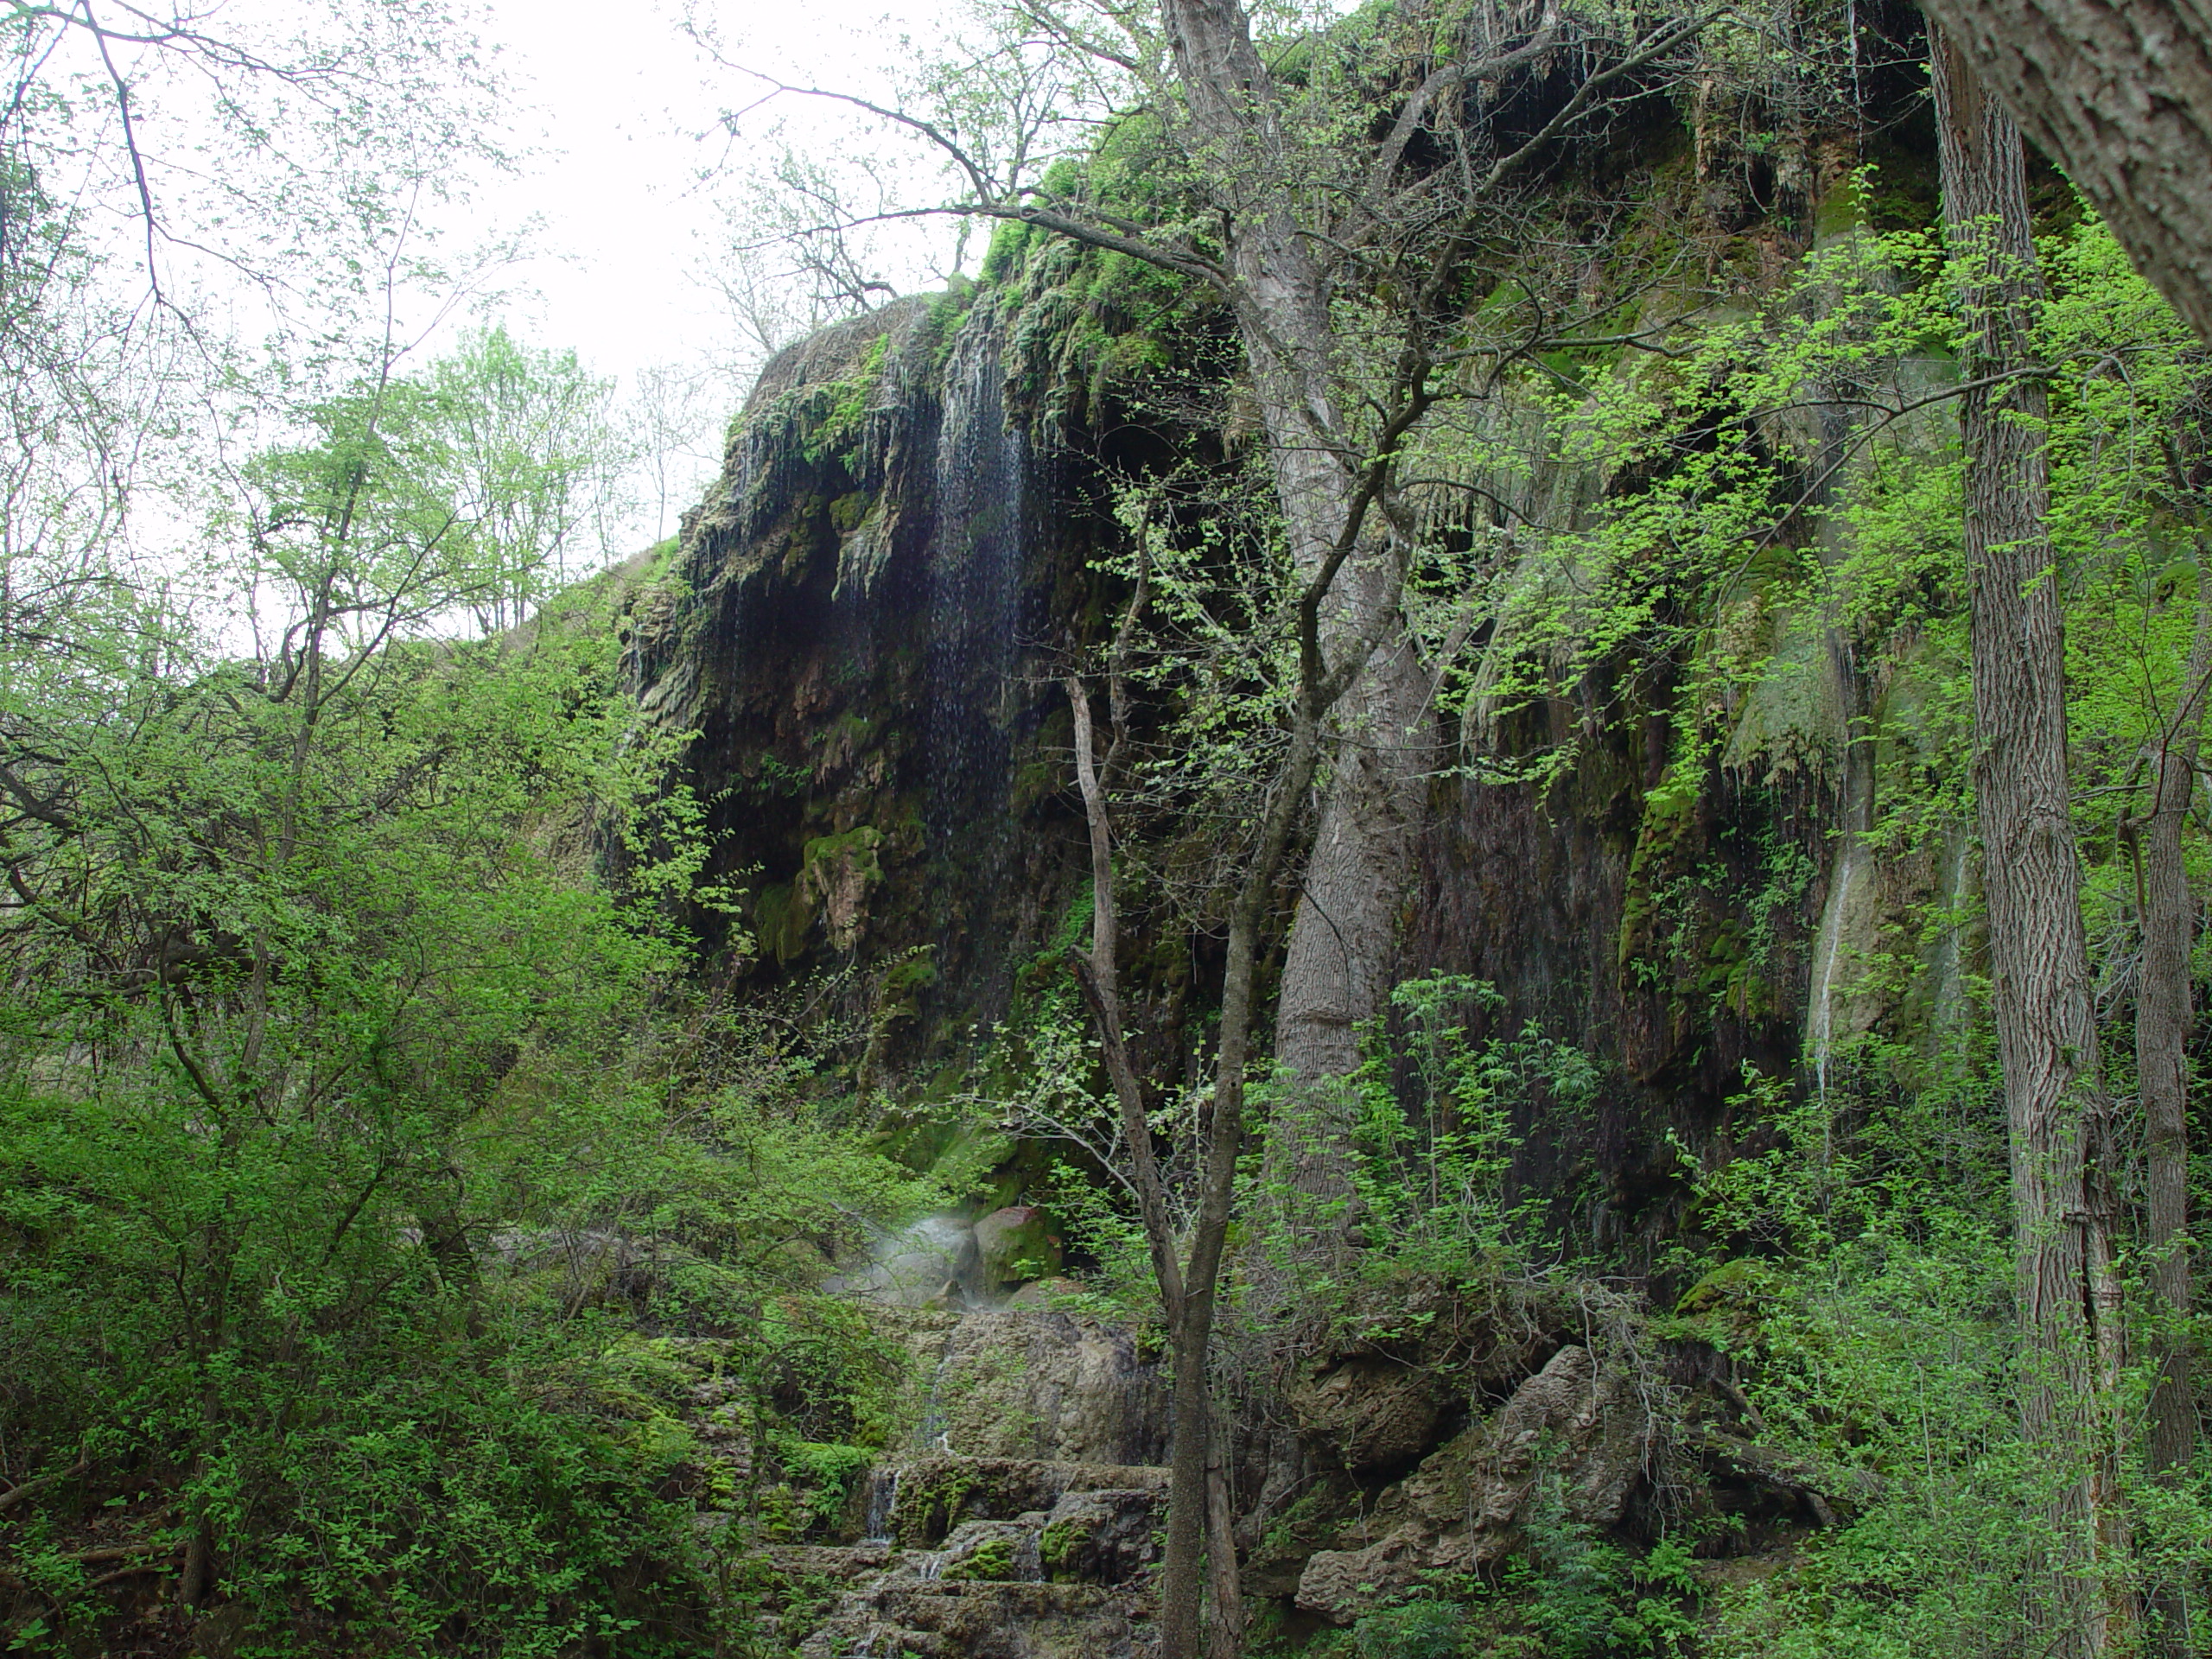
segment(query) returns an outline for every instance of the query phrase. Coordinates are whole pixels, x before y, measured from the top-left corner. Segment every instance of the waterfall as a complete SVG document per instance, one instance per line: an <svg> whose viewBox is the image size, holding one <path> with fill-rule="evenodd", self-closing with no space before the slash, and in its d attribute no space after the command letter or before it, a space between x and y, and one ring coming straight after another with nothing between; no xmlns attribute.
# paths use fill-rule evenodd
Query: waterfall
<svg viewBox="0 0 2212 1659"><path fill-rule="evenodd" d="M1827 1100L1829 1065L1836 1036L1836 1007L1839 976L1856 972L1854 965L1873 942L1866 934L1872 920L1859 909L1859 890L1870 878L1872 860L1866 841L1872 826L1875 783L1871 740L1852 734L1847 726L1842 763L1840 839L1812 958L1806 1033L1818 1097L1825 1108ZM1851 685L1847 664L1839 659L1834 669L1843 688Z"/></svg>
<svg viewBox="0 0 2212 1659"><path fill-rule="evenodd" d="M994 892L1004 873L1012 749L1008 709L1021 621L1020 586L1027 533L1025 513L1026 443L1007 420L996 311L980 305L955 338L943 378L941 426L936 462L937 524L928 567L925 734L927 778L925 823L931 858L950 879L938 883L939 961L956 944L972 902Z"/></svg>
<svg viewBox="0 0 2212 1659"><path fill-rule="evenodd" d="M879 1466L870 1471L863 1542L873 1544L888 1544L893 1541L899 1476L896 1467Z"/></svg>
<svg viewBox="0 0 2212 1659"><path fill-rule="evenodd" d="M916 1447L925 1453L951 1454L947 1417L941 1399L941 1388L946 1370L951 1363L954 1338L950 1335L933 1369L920 1417L912 1434Z"/></svg>
<svg viewBox="0 0 2212 1659"><path fill-rule="evenodd" d="M1811 1052L1817 1095L1824 1103L1827 1096L1829 1063L1834 1034L1834 1008L1836 976L1845 954L1843 936L1853 895L1864 874L1867 854L1858 832L1847 829L1834 867L1829 892L1814 952L1811 993L1808 1020L1808 1045Z"/></svg>

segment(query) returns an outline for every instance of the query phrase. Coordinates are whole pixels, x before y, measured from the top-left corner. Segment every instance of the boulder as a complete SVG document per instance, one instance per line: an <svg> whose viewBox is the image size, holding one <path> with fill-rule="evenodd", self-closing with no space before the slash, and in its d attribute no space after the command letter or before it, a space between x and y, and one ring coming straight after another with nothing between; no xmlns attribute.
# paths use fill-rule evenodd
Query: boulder
<svg viewBox="0 0 2212 1659"><path fill-rule="evenodd" d="M918 1446L940 1452L976 1457L1133 1465L1156 1464L1166 1459L1167 1397L1155 1363L1141 1352L1129 1332L1085 1315L1027 1309L970 1312L956 1319L937 1313L906 1315L918 1323L907 1342L917 1360Z"/></svg>
<svg viewBox="0 0 2212 1659"><path fill-rule="evenodd" d="M1048 1278L1058 1274L1062 1261L1062 1244L1044 1210L1035 1205L1015 1205L995 1211L976 1223L973 1229L982 1281L986 1294L995 1294L1029 1281Z"/></svg>
<svg viewBox="0 0 2212 1659"><path fill-rule="evenodd" d="M1436 1378L1382 1357L1361 1357L1344 1361L1294 1390L1290 1402L1299 1428L1309 1440L1329 1446L1349 1473L1365 1474L1410 1463L1428 1447L1446 1405Z"/></svg>
<svg viewBox="0 0 2212 1659"><path fill-rule="evenodd" d="M1155 1558L1155 1535L1164 1517L1164 1492L1156 1486L1071 1491L1060 1497L1046 1518L1039 1539L1039 1559L1043 1575L1051 1581L1119 1585L1135 1580Z"/></svg>
<svg viewBox="0 0 2212 1659"><path fill-rule="evenodd" d="M1567 1516L1597 1530L1618 1524L1643 1473L1655 1431L1641 1395L1622 1372L1601 1366L1586 1347L1568 1344L1522 1383L1488 1423L1478 1423L1425 1459L1413 1474L1389 1490L1362 1521L1356 1548L1317 1550L1305 1563L1294 1599L1301 1611L1346 1625L1368 1610L1410 1589L1427 1573L1438 1569L1476 1570L1503 1556L1543 1480L1555 1481Z"/></svg>

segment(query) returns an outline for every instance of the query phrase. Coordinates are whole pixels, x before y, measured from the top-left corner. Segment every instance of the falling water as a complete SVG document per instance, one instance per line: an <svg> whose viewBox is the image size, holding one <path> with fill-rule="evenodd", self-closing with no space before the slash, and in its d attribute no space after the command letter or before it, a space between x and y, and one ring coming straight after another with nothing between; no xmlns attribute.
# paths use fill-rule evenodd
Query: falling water
<svg viewBox="0 0 2212 1659"><path fill-rule="evenodd" d="M1853 950L1862 946L1861 940L1846 938L1853 925L1857 889L1870 877L1871 855L1866 839L1872 826L1874 783L1871 755L1864 741L1847 745L1845 756L1839 843L1813 957L1807 1032L1818 1097L1824 1106L1827 1099L1829 1065L1835 1036L1835 1007L1838 976Z"/></svg>
<svg viewBox="0 0 2212 1659"><path fill-rule="evenodd" d="M920 1419L912 1436L916 1446L926 1452L951 1455L948 1421L941 1398L942 1383L947 1368L951 1362L951 1344L950 1340L933 1370Z"/></svg>
<svg viewBox="0 0 2212 1659"><path fill-rule="evenodd" d="M1812 995L1808 1026L1818 1097L1825 1103L1827 1094L1828 1071L1834 1034L1834 980L1844 952L1842 937L1853 893L1860 878L1866 853L1857 835L1847 831L1832 877L1830 895L1821 923L1814 953Z"/></svg>
<svg viewBox="0 0 2212 1659"><path fill-rule="evenodd" d="M1011 754L1008 710L1020 621L1020 580L1025 540L1026 444L1007 422L995 315L988 306L978 308L957 336L944 372L941 430L936 466L937 524L928 570L925 742L928 769L925 820L931 857L952 879L938 883L940 963L966 925L969 904L995 893L1005 871Z"/></svg>
<svg viewBox="0 0 2212 1659"><path fill-rule="evenodd" d="M893 1540L899 1484L899 1471L894 1467L878 1467L870 1471L864 1538L863 1541L871 1544L889 1544Z"/></svg>

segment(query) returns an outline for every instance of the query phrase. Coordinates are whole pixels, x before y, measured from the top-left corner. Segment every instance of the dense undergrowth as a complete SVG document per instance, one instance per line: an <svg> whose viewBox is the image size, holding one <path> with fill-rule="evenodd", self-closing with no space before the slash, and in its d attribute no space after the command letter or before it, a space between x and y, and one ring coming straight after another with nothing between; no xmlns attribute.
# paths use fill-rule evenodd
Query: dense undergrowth
<svg viewBox="0 0 2212 1659"><path fill-rule="evenodd" d="M477 638L518 573L474 533L442 474L452 378L352 386L246 470L238 508L213 530L219 587L276 618L258 645L162 595L103 576L65 584L0 639L0 1630L10 1651L248 1655L741 1655L789 1647L830 1592L767 1571L696 1525L719 1513L744 1543L821 1540L907 1424L897 1346L820 1283L883 1223L1011 1192L1049 1197L1082 1281L1059 1291L1143 1329L1159 1318L1146 1247L1112 1171L1114 1122L1081 1001L1065 975L1089 896L1019 978L1013 1008L988 1053L931 1057L955 1081L876 1073L880 1033L810 1024L806 985L779 1001L743 981L748 943L731 925L705 960L675 918L729 918L752 872L717 884L707 806L669 783L680 738L640 730L619 643L633 576L587 583L524 628ZM1871 173L1836 189L1788 275L1723 264L1689 289L1646 281L1694 266L1656 212L1574 278L1638 290L1643 354L1618 340L1472 374L1409 441L1434 488L1413 618L1453 734L1435 781L1574 809L1581 769L1624 733L1655 759L1649 781L1607 798L1626 850L1620 937L1592 942L1589 969L1674 1045L1640 1083L1682 1077L1732 1029L1787 1031L1785 1066L1732 1071L1719 1122L1656 1124L1667 1179L1642 1196L1641 1232L1594 1149L1610 1034L1501 1017L1507 990L1464 972L1408 978L1340 1101L1257 1077L1220 1346L1225 1395L1249 1404L1317 1354L1388 1336L1452 1385L1515 1319L1574 1328L1637 1383L1661 1429L1645 1503L1615 1533L1576 1522L1540 1472L1514 1550L1480 1573L1446 1573L1338 1631L1283 1620L1260 1650L1395 1658L2031 1655L2042 1545L2026 1518L2067 1474L2031 1456L2020 1434L2012 1243L1976 897L1967 868L1972 814L1958 448L1945 403L1961 325L1946 255ZM1132 672L1147 752L1119 779L1132 904L1210 937L1232 828L1266 790L1288 679L1276 524L1224 365L1217 313L1150 268L1010 231L984 266L1020 325L1015 390L1040 426L1153 416L1173 454L1116 481L1104 516L1123 537L1088 575L1091 629L1141 578L1153 599ZM2107 1086L2125 1097L2142 910L2135 842L2145 754L2169 726L2202 603L2206 361L2101 231L2067 200L2044 214L2051 296L2037 340L2055 385L2053 531L2071 649L2077 826L2086 853ZM2119 1264L2133 1313L2111 1438L2130 1532L2114 1599L2203 1598L2212 1470L2140 1465L2145 1405L2161 1347L2201 1342L2201 1318L2158 1316L2139 1247ZM810 464L855 454L887 352L776 407ZM1349 1194L1319 1205L1287 1171L1316 1123L1349 1123ZM1206 1096L1163 1087L1150 1128L1185 1192ZM1794 1507L1731 1509L1711 1459L1754 1444ZM1120 130L1092 167L1115 199L1141 201L1146 132ZM1856 805L1871 864L1859 898L1831 831ZM1485 521L1466 501L1583 503L1570 518ZM1470 336L1507 308L1495 269L1469 296ZM797 960L816 918L763 949ZM2139 1209L2141 1147L2115 1173ZM1654 199L1695 182L1673 157Z"/></svg>

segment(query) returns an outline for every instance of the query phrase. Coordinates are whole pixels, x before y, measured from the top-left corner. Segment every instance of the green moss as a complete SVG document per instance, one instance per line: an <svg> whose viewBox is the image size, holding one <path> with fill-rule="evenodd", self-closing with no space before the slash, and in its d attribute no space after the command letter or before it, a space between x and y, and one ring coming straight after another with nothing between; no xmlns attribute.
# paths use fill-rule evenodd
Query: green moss
<svg viewBox="0 0 2212 1659"><path fill-rule="evenodd" d="M1669 878L1678 874L1681 859L1693 840L1696 826L1697 789L1674 767L1644 798L1643 820L1630 861L1618 948L1618 962L1625 969L1654 950L1669 906L1665 902L1673 886Z"/></svg>
<svg viewBox="0 0 2212 1659"><path fill-rule="evenodd" d="M772 1446L785 1478L763 1492L762 1516L772 1535L791 1539L822 1535L834 1529L841 1520L860 1478L874 1465L877 1454L868 1448L839 1442L819 1442L779 1437Z"/></svg>
<svg viewBox="0 0 2212 1659"><path fill-rule="evenodd" d="M1011 1542L1002 1538L988 1540L967 1557L944 1570L944 1580L1005 1583L1016 1578L1017 1567Z"/></svg>
<svg viewBox="0 0 2212 1659"><path fill-rule="evenodd" d="M772 956L779 964L791 962L804 952L807 933L815 918L810 899L791 883L779 883L763 888L754 900L751 927L762 954Z"/></svg>
<svg viewBox="0 0 2212 1659"><path fill-rule="evenodd" d="M1665 1340L1700 1342L1725 1351L1743 1351L1754 1344L1767 1315L1789 1286L1785 1270L1773 1262L1753 1258L1734 1258L1708 1272L1680 1297L1671 1317L1652 1320L1653 1335Z"/></svg>
<svg viewBox="0 0 2212 1659"><path fill-rule="evenodd" d="M996 225L980 269L981 280L992 283L1001 283L1022 266L1033 235L1038 234L1030 225L1013 220L1001 220Z"/></svg>
<svg viewBox="0 0 2212 1659"><path fill-rule="evenodd" d="M963 1518L972 1497L981 1489L982 1478L970 1468L955 1465L934 1465L910 1470L902 1475L898 1514L898 1541L906 1548L928 1548L938 1542Z"/></svg>
<svg viewBox="0 0 2212 1659"><path fill-rule="evenodd" d="M870 882L881 880L881 870L875 856L884 840L881 831L864 824L842 833L810 839L804 846L801 868L808 871L849 859L854 868Z"/></svg>
<svg viewBox="0 0 2212 1659"><path fill-rule="evenodd" d="M1039 1555L1046 1579L1052 1582L1070 1582L1077 1579L1076 1562L1090 1538L1089 1530L1069 1521L1049 1523L1039 1536Z"/></svg>
<svg viewBox="0 0 2212 1659"><path fill-rule="evenodd" d="M1057 796L1064 786L1065 771L1057 760L1044 759L1029 761L1017 770L1010 792L1010 809L1018 816Z"/></svg>

